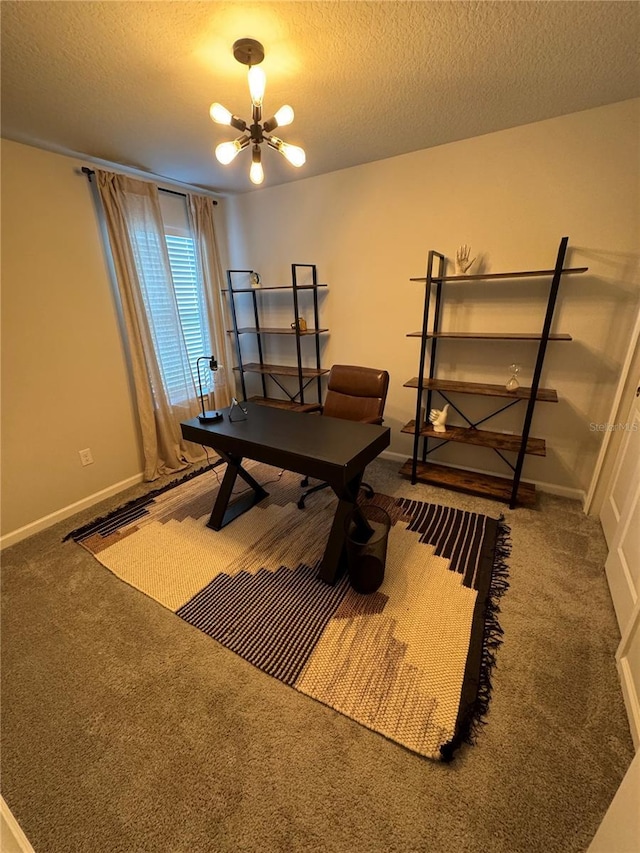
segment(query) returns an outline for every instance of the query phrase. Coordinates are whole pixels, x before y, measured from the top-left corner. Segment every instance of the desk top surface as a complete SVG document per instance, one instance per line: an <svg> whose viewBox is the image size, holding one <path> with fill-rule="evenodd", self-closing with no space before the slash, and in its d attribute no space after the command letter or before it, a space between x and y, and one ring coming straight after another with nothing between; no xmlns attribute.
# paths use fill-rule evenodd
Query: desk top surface
<svg viewBox="0 0 640 853"><path fill-rule="evenodd" d="M324 416L294 412L250 403L241 404L249 411L246 417L235 407L233 414L234 421L229 420L229 409L222 409L223 420L212 423L200 423L197 418L181 423L184 439L245 456L269 463L286 466L287 457L318 461L331 466L348 466L364 455L369 462L391 443L389 427L361 423Z"/></svg>

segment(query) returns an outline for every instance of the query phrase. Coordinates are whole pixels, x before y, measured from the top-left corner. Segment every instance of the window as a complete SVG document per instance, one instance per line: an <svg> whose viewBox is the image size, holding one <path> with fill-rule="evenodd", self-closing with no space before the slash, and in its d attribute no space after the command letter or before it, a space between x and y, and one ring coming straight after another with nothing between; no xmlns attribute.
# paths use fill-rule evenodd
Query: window
<svg viewBox="0 0 640 853"><path fill-rule="evenodd" d="M142 293L167 396L172 406L184 402L186 393L198 388L197 359L212 353L203 285L199 276L194 241L189 231L184 199L172 197L167 205L161 196L166 245L173 284L173 294L166 287L161 249L155 234L141 228L135 235L135 248L136 262L143 280ZM201 370L203 392L213 391L213 374L202 364ZM185 353L193 381L191 389L185 388L184 373ZM177 305L180 328L175 327L174 298Z"/></svg>
<svg viewBox="0 0 640 853"><path fill-rule="evenodd" d="M165 235L178 310L189 363L196 389L198 385L197 359L212 352L208 327L206 321L206 308L202 284L199 279L193 238L167 234ZM212 372L206 368L201 371L203 389L211 390ZM160 354L163 365L175 357L175 347Z"/></svg>

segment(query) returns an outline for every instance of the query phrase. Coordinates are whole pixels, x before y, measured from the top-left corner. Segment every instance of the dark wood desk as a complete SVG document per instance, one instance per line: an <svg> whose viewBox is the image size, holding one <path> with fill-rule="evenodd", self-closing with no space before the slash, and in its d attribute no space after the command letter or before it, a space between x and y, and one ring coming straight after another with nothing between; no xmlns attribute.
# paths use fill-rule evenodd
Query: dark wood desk
<svg viewBox="0 0 640 853"><path fill-rule="evenodd" d="M311 415L246 403L247 418L236 408L233 413L234 422L229 420L229 409L223 410L223 420L213 423L200 423L197 418L181 423L183 439L214 449L228 464L208 525L217 531L268 495L262 487L242 466L243 459L248 458L328 482L338 499L331 530L320 568L319 577L327 583L334 584L344 566L345 520L354 508L365 467L390 444L390 428L322 416ZM246 481L252 489L230 505L229 501L237 475Z"/></svg>

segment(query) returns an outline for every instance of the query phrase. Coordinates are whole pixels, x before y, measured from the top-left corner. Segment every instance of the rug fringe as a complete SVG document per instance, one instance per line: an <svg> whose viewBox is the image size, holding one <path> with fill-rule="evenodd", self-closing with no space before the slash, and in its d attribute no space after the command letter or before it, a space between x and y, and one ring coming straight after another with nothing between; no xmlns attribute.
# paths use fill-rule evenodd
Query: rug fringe
<svg viewBox="0 0 640 853"><path fill-rule="evenodd" d="M65 535L61 542L65 542L70 539L77 540L84 537L88 534L95 528L100 526L116 513L143 506L149 503L154 499L165 492L192 479L205 473L221 464L225 461L220 459L215 462L202 468L189 472L176 480L174 480L164 486L143 495L126 503L114 510L110 510L106 515L94 519L85 525L74 530Z"/></svg>
<svg viewBox="0 0 640 853"><path fill-rule="evenodd" d="M499 623L498 616L500 612L499 600L509 589L507 560L511 552L511 529L505 522L503 514L498 518L498 526L492 571L491 581L485 605L482 650L477 696L466 718L460 724L453 739L440 747L441 760L446 763L451 762L457 749L464 743L474 745L481 730L485 724L492 692L491 674L496 664L496 651L502 645L504 632Z"/></svg>

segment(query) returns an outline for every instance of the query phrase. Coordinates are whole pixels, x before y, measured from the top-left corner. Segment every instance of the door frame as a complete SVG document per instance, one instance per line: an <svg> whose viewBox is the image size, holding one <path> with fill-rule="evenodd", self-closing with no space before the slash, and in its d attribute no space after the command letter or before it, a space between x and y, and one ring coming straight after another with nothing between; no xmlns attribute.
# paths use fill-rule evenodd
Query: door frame
<svg viewBox="0 0 640 853"><path fill-rule="evenodd" d="M631 391L628 387L630 383L635 383L636 377L631 375L633 362L638 359L638 346L640 339L640 308L638 308L635 322L630 341L620 375L608 420L611 424L617 421L623 404L626 390L631 396ZM594 506L594 501L598 492L603 484L603 480L611 475L610 465L605 469L605 462L614 431L605 431L592 477L583 506L584 513L588 515L592 512L599 514L600 506ZM630 407L630 402L626 404L626 408Z"/></svg>
<svg viewBox="0 0 640 853"><path fill-rule="evenodd" d="M640 700L630 668L628 657L633 641L640 642L640 598L635 603L633 612L629 620L616 653L616 661L633 741L636 751L640 749Z"/></svg>

